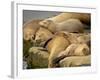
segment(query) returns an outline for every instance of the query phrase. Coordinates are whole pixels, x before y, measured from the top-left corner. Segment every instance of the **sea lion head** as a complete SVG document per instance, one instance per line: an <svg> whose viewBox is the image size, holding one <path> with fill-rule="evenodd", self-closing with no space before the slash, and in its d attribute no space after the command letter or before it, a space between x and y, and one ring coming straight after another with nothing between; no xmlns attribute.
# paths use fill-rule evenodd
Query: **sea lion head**
<svg viewBox="0 0 100 80"><path fill-rule="evenodd" d="M52 32L51 32L47 29L42 27L41 26L37 32L36 31L35 40L37 42L42 42L46 41L52 37L53 36Z"/></svg>
<svg viewBox="0 0 100 80"><path fill-rule="evenodd" d="M57 32L56 31L56 25L57 27L56 23L51 20L47 19L45 20L44 20L38 23L43 27L46 28L49 30L53 33Z"/></svg>

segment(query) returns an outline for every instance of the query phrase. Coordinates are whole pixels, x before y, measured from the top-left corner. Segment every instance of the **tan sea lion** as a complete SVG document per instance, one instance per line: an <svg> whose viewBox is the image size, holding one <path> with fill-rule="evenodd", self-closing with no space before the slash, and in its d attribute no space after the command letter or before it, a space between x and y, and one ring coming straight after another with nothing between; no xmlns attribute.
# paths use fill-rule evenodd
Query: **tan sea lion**
<svg viewBox="0 0 100 80"><path fill-rule="evenodd" d="M36 32L40 26L38 23L42 20L32 20L28 22L26 22L23 26L23 36L24 40L32 40L30 39L34 38L34 36Z"/></svg>
<svg viewBox="0 0 100 80"><path fill-rule="evenodd" d="M91 55L86 55L88 56L75 56L67 57L63 59L59 62L60 67L73 67L86 66L91 66Z"/></svg>
<svg viewBox="0 0 100 80"><path fill-rule="evenodd" d="M80 33L84 31L84 29L83 24L79 21L81 20L75 19L70 19L66 20L60 23L56 23L51 20L47 20L48 22L49 23L42 26L46 28L49 30L54 33L56 32L63 31L73 32L77 32Z"/></svg>
<svg viewBox="0 0 100 80"><path fill-rule="evenodd" d="M50 68L55 67L55 61L54 61L58 54L62 51L66 49L66 47L71 43L63 36L55 36L51 41L50 40L46 46L46 48L50 54L49 58L48 61L49 59L48 67Z"/></svg>
<svg viewBox="0 0 100 80"><path fill-rule="evenodd" d="M45 26L49 24L48 20L50 20L54 22L55 23L59 23L67 20L70 19L75 18L73 19L78 19L86 24L89 24L91 21L91 15L88 13L80 13L68 12L64 12L66 13L61 13L58 15L44 20L39 23L40 25Z"/></svg>

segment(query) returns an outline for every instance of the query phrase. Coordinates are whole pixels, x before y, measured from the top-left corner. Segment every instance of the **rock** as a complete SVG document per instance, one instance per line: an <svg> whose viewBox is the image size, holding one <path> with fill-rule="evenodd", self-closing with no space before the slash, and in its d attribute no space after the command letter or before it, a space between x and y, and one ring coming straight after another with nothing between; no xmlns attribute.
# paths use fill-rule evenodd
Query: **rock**
<svg viewBox="0 0 100 80"><path fill-rule="evenodd" d="M48 60L49 54L45 48L39 47L33 47L29 49L29 56L27 60L28 68L34 69L35 68L47 68L48 66Z"/></svg>
<svg viewBox="0 0 100 80"><path fill-rule="evenodd" d="M87 55L89 56L75 56L67 57L63 59L59 62L59 66L62 67L70 67L83 66L90 66L91 64L91 55Z"/></svg>
<svg viewBox="0 0 100 80"><path fill-rule="evenodd" d="M29 55L29 50L33 45L34 44L30 41L27 41L23 39L23 55L24 61Z"/></svg>

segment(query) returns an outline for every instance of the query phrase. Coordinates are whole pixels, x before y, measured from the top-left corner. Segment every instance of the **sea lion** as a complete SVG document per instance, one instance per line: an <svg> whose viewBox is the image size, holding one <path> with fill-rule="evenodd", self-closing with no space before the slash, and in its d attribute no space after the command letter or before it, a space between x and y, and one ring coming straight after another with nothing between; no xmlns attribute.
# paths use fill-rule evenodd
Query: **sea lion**
<svg viewBox="0 0 100 80"><path fill-rule="evenodd" d="M55 60L57 56L58 56L60 52L66 49L66 46L67 48L70 44L70 41L66 38L69 36L67 36L63 33L59 34L56 34L52 39L52 41L51 39L45 47L48 51L50 54L48 61L49 61L48 66L50 68L52 68L56 66L55 64Z"/></svg>
<svg viewBox="0 0 100 80"><path fill-rule="evenodd" d="M63 31L73 32L77 32L80 33L84 31L84 27L82 23L81 24L80 20L76 19L70 19L66 20L60 23L56 23L51 20L47 20L48 22L49 23L42 26L46 28L49 30L54 33L56 32Z"/></svg>
<svg viewBox="0 0 100 80"><path fill-rule="evenodd" d="M40 27L41 27L38 23L42 20L31 20L31 21L24 23L23 28L23 39L27 41L35 38L34 37L34 36L36 32L39 28Z"/></svg>
<svg viewBox="0 0 100 80"><path fill-rule="evenodd" d="M45 26L49 24L48 20L50 20L54 22L55 23L59 23L67 20L70 19L75 18L73 19L78 19L82 22L86 24L90 24L91 20L91 15L88 13L78 13L70 12L66 12L64 13L60 13L59 15L49 18L45 19L39 23L40 25Z"/></svg>
<svg viewBox="0 0 100 80"><path fill-rule="evenodd" d="M37 43L40 43L40 46L44 46L44 45L46 42L47 41L53 37L55 35L47 29L42 27L40 27L37 31L35 35L35 39L33 40Z"/></svg>
<svg viewBox="0 0 100 80"><path fill-rule="evenodd" d="M86 66L91 66L91 55L86 55L88 56L73 56L67 57L63 59L59 62L59 66L62 67L73 67Z"/></svg>

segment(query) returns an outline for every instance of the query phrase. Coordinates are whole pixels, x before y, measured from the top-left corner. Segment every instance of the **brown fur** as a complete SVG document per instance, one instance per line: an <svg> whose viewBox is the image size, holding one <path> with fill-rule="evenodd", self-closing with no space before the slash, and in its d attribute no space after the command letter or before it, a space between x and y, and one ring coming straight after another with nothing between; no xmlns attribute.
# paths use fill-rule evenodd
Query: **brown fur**
<svg viewBox="0 0 100 80"><path fill-rule="evenodd" d="M54 61L57 55L62 51L66 49L66 48L70 43L66 38L60 35L61 36L56 36L48 43L46 47L50 54L49 59L48 58L49 62L48 67L55 67L55 62Z"/></svg>
<svg viewBox="0 0 100 80"><path fill-rule="evenodd" d="M73 43L78 43L77 36L75 33L70 33L65 31L61 31L56 33L55 32L55 37L57 35L61 35L70 41L71 45Z"/></svg>
<svg viewBox="0 0 100 80"><path fill-rule="evenodd" d="M87 24L91 23L90 22L91 17L90 19L91 15L88 13L75 13L68 12L64 13L61 13L58 15L44 20L40 22L40 25L44 26L46 23L48 26L48 23L49 25L48 20L54 21L52 22L59 23L65 21L72 18L78 19L83 22Z"/></svg>
<svg viewBox="0 0 100 80"><path fill-rule="evenodd" d="M88 65L89 67L91 64L91 55L87 55L89 56L75 56L67 57L63 59L59 62L60 67L69 67L82 66Z"/></svg>
<svg viewBox="0 0 100 80"><path fill-rule="evenodd" d="M44 46L45 42L49 40L49 39L53 37L53 33L51 33L48 29L40 27L37 31L35 35L35 40L36 42L40 42L40 45L43 46Z"/></svg>
<svg viewBox="0 0 100 80"><path fill-rule="evenodd" d="M69 19L67 20L66 20L60 23L56 23L50 20L46 20L48 21L48 24L45 24L44 27L48 29L54 33L55 32L63 31L74 32L83 32L84 30L83 24L77 19Z"/></svg>
<svg viewBox="0 0 100 80"><path fill-rule="evenodd" d="M58 60L61 56L62 57L75 56L82 56L89 55L90 54L89 50L89 46L88 48L87 44L83 43L81 44L72 44L67 47L66 50L62 51L58 56Z"/></svg>
<svg viewBox="0 0 100 80"><path fill-rule="evenodd" d="M69 37L66 37L69 39L71 43L84 43L89 44L87 43L91 41L91 34L89 33L70 33L65 31L61 31L54 34L62 35L60 34L64 34Z"/></svg>
<svg viewBox="0 0 100 80"><path fill-rule="evenodd" d="M77 37L84 35L82 34L70 33L65 31L61 31L54 34L53 34L48 30L44 28L41 27L36 33L35 41L36 39L37 41L40 40L42 42L46 41L52 37L52 40L51 40L47 43L46 48L50 54L49 59L48 58L49 62L48 67L56 67L56 61L55 61L58 56L60 53L61 52L65 50L70 44L76 44L80 42L77 40ZM78 55L81 53L79 52L77 52L78 48L80 48L81 46L80 44L79 47L78 47L75 54ZM83 54L81 55L84 55L84 51ZM76 54L77 53L79 54Z"/></svg>
<svg viewBox="0 0 100 80"><path fill-rule="evenodd" d="M42 20L33 20L31 21L30 21L24 24L23 27L23 36L24 40L32 40L30 39L34 38L34 36L36 32L40 26L38 23Z"/></svg>
<svg viewBox="0 0 100 80"><path fill-rule="evenodd" d="M63 57L70 56L82 56L90 54L89 49L89 48L85 42L83 43L79 43L77 39L77 36L73 34L75 33L62 32L64 31L60 32L57 32L53 38L47 45L46 47L50 54L49 58L49 62L48 67L56 67L57 58L60 58L58 56L61 55L60 57L64 54L61 54L61 52L65 50L64 55ZM68 47L71 43L72 45L75 44L74 47L74 49L73 46L70 46L68 49ZM71 49L73 48L73 50Z"/></svg>
<svg viewBox="0 0 100 80"><path fill-rule="evenodd" d="M80 35L77 39L79 43L86 43L90 42L91 38L90 33L86 34L84 34Z"/></svg>

